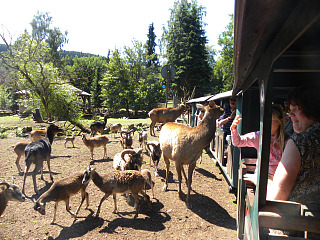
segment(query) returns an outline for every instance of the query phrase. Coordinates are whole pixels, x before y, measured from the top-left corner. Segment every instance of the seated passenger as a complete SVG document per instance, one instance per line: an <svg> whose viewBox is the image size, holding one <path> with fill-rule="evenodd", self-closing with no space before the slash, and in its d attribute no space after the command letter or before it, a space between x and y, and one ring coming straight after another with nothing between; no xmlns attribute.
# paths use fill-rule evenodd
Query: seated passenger
<svg viewBox="0 0 320 240"><path fill-rule="evenodd" d="M288 200L298 202L304 204L320 204L320 117L320 89L316 87L311 88L304 87L293 90L288 97L288 105L290 109L289 115L293 124L294 133L288 141L285 148L280 162L276 171L271 185L268 186L267 193L267 199L272 200Z"/></svg>
<svg viewBox="0 0 320 240"><path fill-rule="evenodd" d="M235 97L231 97L229 100L230 105L227 106L224 110L224 112L217 121L216 125L217 129L219 126L222 126L222 131L226 133L226 138L229 135L231 135L230 127L235 117L236 111L236 99Z"/></svg>
<svg viewBox="0 0 320 240"><path fill-rule="evenodd" d="M278 105L272 105L272 114L271 137L270 149L269 168L269 179L272 179L278 165L281 159L283 150L285 145L284 117L282 110ZM259 150L259 137L260 133L259 131L255 132L251 132L240 136L236 128L242 119L236 116L231 126L232 140L234 146L241 147L253 147ZM244 174L244 179L252 182L256 185L256 174Z"/></svg>

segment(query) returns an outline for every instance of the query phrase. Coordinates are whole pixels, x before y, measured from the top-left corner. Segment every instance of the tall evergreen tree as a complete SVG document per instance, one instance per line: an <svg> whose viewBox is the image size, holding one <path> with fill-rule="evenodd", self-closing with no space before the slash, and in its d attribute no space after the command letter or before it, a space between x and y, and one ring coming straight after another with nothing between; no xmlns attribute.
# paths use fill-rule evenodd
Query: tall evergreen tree
<svg viewBox="0 0 320 240"><path fill-rule="evenodd" d="M206 43L207 41L203 27L202 17L205 13L202 6L198 6L197 1L192 0L190 4L187 0L183 0L174 2L174 6L171 12L171 16L168 22L168 27L164 32L163 38L166 46L166 56L169 64L173 65L176 69L176 75L172 82L172 89L179 98L185 98L189 96L196 86L195 96L202 96L208 94L210 90L211 69L208 62L208 52L206 48Z"/></svg>
<svg viewBox="0 0 320 240"><path fill-rule="evenodd" d="M146 45L146 53L147 63L147 67L150 67L152 64L158 66L159 62L158 61L158 57L155 51L155 47L157 46L156 41L155 43L156 36L154 32L154 27L153 23L149 25L148 33L147 35L148 39Z"/></svg>

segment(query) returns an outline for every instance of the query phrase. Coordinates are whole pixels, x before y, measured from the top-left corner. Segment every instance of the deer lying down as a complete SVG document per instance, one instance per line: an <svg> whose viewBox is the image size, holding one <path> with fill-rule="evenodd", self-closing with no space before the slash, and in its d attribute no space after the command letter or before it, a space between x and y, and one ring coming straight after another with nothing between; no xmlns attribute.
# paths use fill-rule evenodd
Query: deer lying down
<svg viewBox="0 0 320 240"><path fill-rule="evenodd" d="M57 181L53 183L51 187L39 197L39 199L35 202L34 209L40 213L40 214L45 215L45 207L47 202L54 201L55 203L54 211L54 215L51 223L54 223L56 216L56 212L59 201L64 201L66 205L66 211L71 214L75 219L79 211L85 199L86 199L86 210L89 205L89 197L87 192L85 191L89 182L82 184L82 180L84 176L84 172L76 172L70 176ZM69 205L69 200L71 196L76 194L80 191L82 196L81 202L75 213L71 212Z"/></svg>
<svg viewBox="0 0 320 240"><path fill-rule="evenodd" d="M88 166L84 174L84 177L82 183L86 184L92 179L94 183L101 191L105 193L105 194L101 200L97 210L96 217L100 216L99 215L101 206L104 200L108 198L111 195L113 195L114 203L114 213L118 212L117 211L116 194L119 193L131 193L135 200L135 205L136 213L134 217L135 218L138 216L140 207L140 202L138 194L139 193L144 196L145 199L148 203L148 210L151 211L151 204L149 196L143 191L146 181L140 172L135 170L127 170L121 171L115 170L112 172L101 176L92 168Z"/></svg>
<svg viewBox="0 0 320 240"><path fill-rule="evenodd" d="M0 183L0 216L2 215L9 201L17 201L24 202L25 200L25 195L21 193L21 192L18 187L14 183L11 185L5 182L1 182L3 183Z"/></svg>

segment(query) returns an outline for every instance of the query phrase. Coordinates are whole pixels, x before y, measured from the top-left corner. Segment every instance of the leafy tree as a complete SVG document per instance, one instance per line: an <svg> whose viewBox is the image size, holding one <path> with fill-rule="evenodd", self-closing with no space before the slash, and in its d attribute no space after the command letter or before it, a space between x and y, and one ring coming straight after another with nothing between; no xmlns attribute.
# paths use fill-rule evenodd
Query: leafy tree
<svg viewBox="0 0 320 240"><path fill-rule="evenodd" d="M80 115L80 104L74 92L65 83L59 76L58 68L54 67L53 63L47 60L51 50L44 41L43 35L40 30L37 34L30 35L26 30L22 35L19 36L13 46L8 43L4 34L0 34L0 36L8 48L8 51L0 53L0 58L6 66L13 70L12 74L16 75L12 80L17 89L30 91L30 97L25 99L24 104L30 109L36 107L40 109L43 116L52 120L52 116L56 116L61 120L63 119L71 122L77 124L77 120Z"/></svg>
<svg viewBox="0 0 320 240"><path fill-rule="evenodd" d="M233 58L233 15L230 15L231 19L227 26L226 25L225 31L220 34L219 37L218 41L218 45L222 47L222 50L219 51L220 55L220 56L217 60L214 65L214 74L216 81L217 86L219 86L219 90L226 91L231 90L233 86L234 79Z"/></svg>
<svg viewBox="0 0 320 240"><path fill-rule="evenodd" d="M120 109L123 105L127 98L126 91L128 84L129 73L127 64L121 57L119 50L116 50L112 52L108 65L107 70L103 79L101 82L102 90L102 96L103 102L110 110L114 110L116 111Z"/></svg>
<svg viewBox="0 0 320 240"><path fill-rule="evenodd" d="M1 85L0 86L0 109L5 110L6 110L12 107L13 104L14 106L14 102L12 92L3 84Z"/></svg>
<svg viewBox="0 0 320 240"><path fill-rule="evenodd" d="M100 100L101 89L100 82L106 70L106 66L107 62L105 58L92 56L88 57L80 57L80 58L76 56L73 60L73 65L66 68L68 73L68 78L71 83L76 87L82 90L92 94L92 105L95 107L101 107L101 98Z"/></svg>
<svg viewBox="0 0 320 240"><path fill-rule="evenodd" d="M171 16L168 22L168 28L164 30L163 38L166 49L166 56L168 60L168 64L172 64L176 69L176 75L172 83L172 87L176 95L185 99L191 94L192 90L196 87L196 96L202 96L209 93L207 92L210 88L211 71L208 61L208 52L206 48L206 42L207 42L203 25L202 18L205 13L202 6L198 6L197 1L193 0L189 4L187 0L183 0L179 1L175 1L173 9L171 11Z"/></svg>
<svg viewBox="0 0 320 240"><path fill-rule="evenodd" d="M32 37L39 42L44 42L49 49L47 59L47 61L53 62L55 67L62 67L61 56L62 48L64 44L68 42L67 37L68 32L62 33L59 28L55 27L53 28L49 28L52 22L52 18L47 12L43 13L38 11L34 17L31 23L32 31Z"/></svg>

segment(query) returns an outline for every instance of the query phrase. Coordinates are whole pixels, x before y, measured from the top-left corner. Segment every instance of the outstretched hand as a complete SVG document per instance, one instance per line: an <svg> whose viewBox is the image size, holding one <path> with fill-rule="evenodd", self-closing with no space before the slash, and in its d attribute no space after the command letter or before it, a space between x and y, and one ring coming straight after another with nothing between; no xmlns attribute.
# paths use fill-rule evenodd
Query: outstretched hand
<svg viewBox="0 0 320 240"><path fill-rule="evenodd" d="M234 119L232 124L230 128L234 128L235 129L242 119L242 117L241 119L239 115L237 115Z"/></svg>

